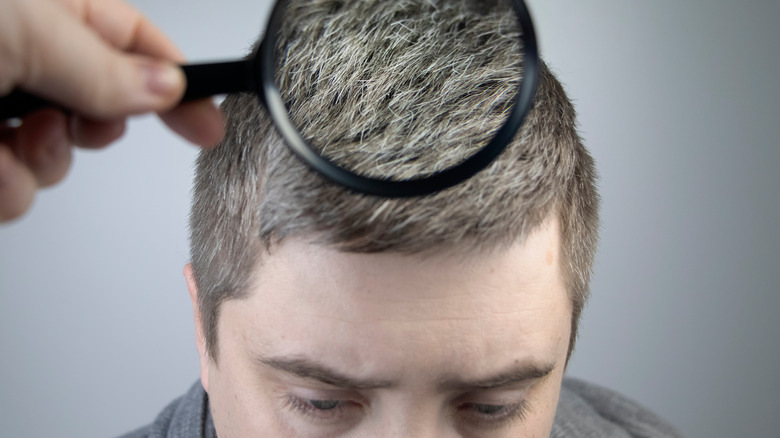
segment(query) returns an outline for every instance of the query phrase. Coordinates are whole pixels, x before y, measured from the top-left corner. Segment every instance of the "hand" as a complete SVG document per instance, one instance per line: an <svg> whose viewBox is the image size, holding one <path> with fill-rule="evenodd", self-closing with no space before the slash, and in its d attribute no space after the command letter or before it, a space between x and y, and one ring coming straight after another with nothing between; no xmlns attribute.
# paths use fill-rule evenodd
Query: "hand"
<svg viewBox="0 0 780 438"><path fill-rule="evenodd" d="M11 220L23 214L31 205L37 188L49 186L63 179L70 165L73 145L95 148L108 145L123 135L126 116L156 111L168 126L189 141L207 147L215 145L224 134L224 123L218 110L209 100L176 105L185 89L185 77L176 64L184 61L182 54L164 35L136 10L119 0L0 0L0 97L17 87L63 105L73 112L69 115L54 109L43 110L25 117L20 127L14 127L0 120L0 222Z"/></svg>

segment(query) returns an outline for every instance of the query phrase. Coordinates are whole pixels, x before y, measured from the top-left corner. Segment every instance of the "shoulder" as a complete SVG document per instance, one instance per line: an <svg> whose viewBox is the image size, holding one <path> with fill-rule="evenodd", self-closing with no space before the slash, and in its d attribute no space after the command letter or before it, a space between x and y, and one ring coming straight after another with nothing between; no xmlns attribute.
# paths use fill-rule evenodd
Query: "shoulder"
<svg viewBox="0 0 780 438"><path fill-rule="evenodd" d="M208 397L198 381L182 396L171 402L157 417L153 423L123 435L118 438L211 438L214 434L210 419L208 404Z"/></svg>
<svg viewBox="0 0 780 438"><path fill-rule="evenodd" d="M679 433L668 423L646 408L618 393L603 387L577 379L567 378L564 379L551 438L680 438Z"/></svg>

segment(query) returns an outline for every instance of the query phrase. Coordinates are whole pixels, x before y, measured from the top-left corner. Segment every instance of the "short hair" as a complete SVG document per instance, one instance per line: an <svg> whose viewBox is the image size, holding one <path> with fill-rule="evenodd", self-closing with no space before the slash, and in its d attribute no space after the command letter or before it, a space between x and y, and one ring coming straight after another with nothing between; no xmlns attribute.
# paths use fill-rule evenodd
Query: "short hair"
<svg viewBox="0 0 780 438"><path fill-rule="evenodd" d="M561 273L573 307L569 356L574 345L581 312L586 299L599 228L595 165L578 135L574 109L559 82L543 62L533 108L507 149L485 169L463 183L429 196L396 199L360 194L330 182L297 159L285 145L265 109L253 94L228 95L221 107L227 122L227 135L216 149L202 151L197 160L190 220L191 259L206 346L212 360L217 360L217 334L221 303L247 296L262 257L287 238L298 236L351 253L393 252L411 254L461 251L472 255L521 242L548 218L557 218L561 235ZM458 0L409 0L389 2L319 0L291 2L290 16L294 23L286 23L278 43L277 77L292 119L308 138L336 154L364 157L353 164L359 172L403 177L422 161L428 166L440 157L409 148L441 143L462 154L491 137L503 120L523 72L516 19L506 2L473 2ZM410 109L445 95L438 107L418 116L408 116ZM415 155L413 160L398 161L401 156ZM326 48L316 43L328 40Z"/></svg>

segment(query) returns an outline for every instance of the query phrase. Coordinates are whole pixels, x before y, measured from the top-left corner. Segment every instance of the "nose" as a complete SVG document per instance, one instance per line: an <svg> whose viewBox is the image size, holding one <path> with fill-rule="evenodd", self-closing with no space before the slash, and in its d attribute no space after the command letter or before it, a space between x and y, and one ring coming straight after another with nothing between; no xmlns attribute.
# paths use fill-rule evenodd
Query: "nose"
<svg viewBox="0 0 780 438"><path fill-rule="evenodd" d="M411 424L394 424L373 436L384 438L443 438L446 436L436 427L431 427L431 425Z"/></svg>

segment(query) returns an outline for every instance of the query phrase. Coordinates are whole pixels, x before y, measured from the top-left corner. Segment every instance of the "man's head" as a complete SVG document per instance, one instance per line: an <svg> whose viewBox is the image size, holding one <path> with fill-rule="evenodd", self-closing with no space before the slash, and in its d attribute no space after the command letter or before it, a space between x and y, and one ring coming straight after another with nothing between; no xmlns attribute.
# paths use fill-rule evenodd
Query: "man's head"
<svg viewBox="0 0 780 438"><path fill-rule="evenodd" d="M191 220L192 268L187 275L196 310L203 381L208 390L218 432L226 438L273 430L272 436L458 436L519 436L544 436L552 422L561 376L575 339L577 323L586 297L598 226L594 166L577 135L573 109L556 78L543 66L535 105L521 131L497 161L465 183L431 196L408 199L385 199L354 193L325 180L290 155L263 109L252 96L230 96L223 105L229 133L219 148L201 154L198 163ZM338 152L360 151L371 157L356 164L362 171L401 175L417 163L393 161L378 151L415 147L397 133L416 133L427 141L467 148L486 140L501 123L519 74L514 16L505 6L484 7L484 2L357 2L362 11L339 7L342 2L320 1L296 5L297 24L288 26L281 52L288 55L277 68L290 112L307 137ZM454 95L438 113L409 118L397 111L421 103L432 89ZM472 34L470 50L450 46L447 34L430 31L432 20L440 20L449 31ZM355 29L329 48L317 45L335 22L338 29ZM502 33L484 34L484 24L502 22ZM391 68L381 60L402 58L408 68ZM384 98L354 99L371 93Z"/></svg>

